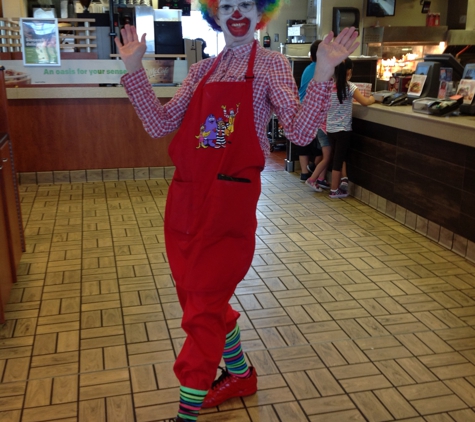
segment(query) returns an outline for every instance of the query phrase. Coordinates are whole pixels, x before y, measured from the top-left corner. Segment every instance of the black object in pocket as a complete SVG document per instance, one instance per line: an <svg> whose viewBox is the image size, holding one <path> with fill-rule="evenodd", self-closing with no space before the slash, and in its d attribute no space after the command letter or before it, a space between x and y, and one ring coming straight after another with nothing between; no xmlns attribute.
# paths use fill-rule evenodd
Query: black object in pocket
<svg viewBox="0 0 475 422"><path fill-rule="evenodd" d="M234 182L247 183L251 183L250 179L230 176L223 174L221 174L221 173L217 175L218 180L224 180Z"/></svg>

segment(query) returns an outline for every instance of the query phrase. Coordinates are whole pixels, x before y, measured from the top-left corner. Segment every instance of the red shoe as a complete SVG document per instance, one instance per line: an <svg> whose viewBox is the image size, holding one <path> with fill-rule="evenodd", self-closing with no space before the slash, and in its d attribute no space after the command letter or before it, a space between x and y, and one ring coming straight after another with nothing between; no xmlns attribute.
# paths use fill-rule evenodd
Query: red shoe
<svg viewBox="0 0 475 422"><path fill-rule="evenodd" d="M257 375L254 367L250 367L250 376L246 378L240 378L229 373L227 369L221 367L222 373L218 379L214 381L203 403L202 408L210 408L215 407L221 404L225 401L231 398L248 396L257 392Z"/></svg>

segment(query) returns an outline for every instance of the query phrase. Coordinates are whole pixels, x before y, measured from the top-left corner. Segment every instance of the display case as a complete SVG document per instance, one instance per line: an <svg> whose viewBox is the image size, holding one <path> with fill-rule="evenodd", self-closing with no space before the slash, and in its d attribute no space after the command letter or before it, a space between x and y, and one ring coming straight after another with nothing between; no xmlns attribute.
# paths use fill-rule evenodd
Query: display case
<svg viewBox="0 0 475 422"><path fill-rule="evenodd" d="M411 75L415 71L418 62L423 60L425 55L432 54L440 54L444 52L446 45L445 43L447 35L448 27L444 26L429 27L423 26L405 27L387 26L385 27L374 27L364 28L363 39L363 54L377 57L377 85L376 90L383 90L388 89L389 81L394 74L401 75Z"/></svg>

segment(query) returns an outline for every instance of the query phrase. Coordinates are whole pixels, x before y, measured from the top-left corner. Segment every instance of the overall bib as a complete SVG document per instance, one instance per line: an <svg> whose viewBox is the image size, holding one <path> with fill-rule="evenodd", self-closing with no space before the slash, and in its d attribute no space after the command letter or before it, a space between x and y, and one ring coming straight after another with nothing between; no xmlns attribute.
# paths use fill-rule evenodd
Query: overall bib
<svg viewBox="0 0 475 422"><path fill-rule="evenodd" d="M165 235L167 255L183 312L182 327L188 335L175 364L174 370L182 386L208 391L215 376L223 351L226 334L234 329L239 315L228 303L237 285L243 279L250 267L255 249L256 210L261 188L260 174L265 164L265 159L255 129L253 102L253 70L257 45L254 41L249 58L245 81L239 82L216 82L206 83L221 59L222 53L199 84L193 96L180 128L170 145L169 153L176 167L175 173L168 193L165 215Z"/></svg>

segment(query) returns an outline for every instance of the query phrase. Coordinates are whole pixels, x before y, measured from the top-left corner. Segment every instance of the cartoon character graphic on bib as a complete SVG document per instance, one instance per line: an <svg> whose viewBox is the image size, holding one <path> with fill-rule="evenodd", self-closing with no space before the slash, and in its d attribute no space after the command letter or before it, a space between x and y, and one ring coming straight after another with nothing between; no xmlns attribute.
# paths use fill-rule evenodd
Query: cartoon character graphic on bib
<svg viewBox="0 0 475 422"><path fill-rule="evenodd" d="M203 143L205 142L205 138L209 135L209 132L205 132L205 127L203 124L200 128L200 134L195 137L199 140L198 145L196 148L207 148L207 146Z"/></svg>
<svg viewBox="0 0 475 422"><path fill-rule="evenodd" d="M236 111L232 109L227 110L226 105L221 105L221 109L223 110L223 116L216 118L215 114L211 113L207 116L205 122L200 126L199 135L195 135L199 142L196 149L209 147L218 149L219 148L225 148L227 143L232 143L229 139L235 129L235 125L236 115L238 114L240 103L236 104Z"/></svg>
<svg viewBox="0 0 475 422"><path fill-rule="evenodd" d="M213 148L215 147L215 143L217 135L217 123L216 118L213 114L209 114L204 124L204 125L205 130L203 131L208 133L204 138L203 145L205 146L209 146Z"/></svg>
<svg viewBox="0 0 475 422"><path fill-rule="evenodd" d="M228 136L234 132L234 125L236 116L239 110L239 104L240 106L239 102L236 106L236 111L233 110L235 109L230 109L228 114L225 104L222 107L224 115L224 116L227 120L227 131L226 135Z"/></svg>
<svg viewBox="0 0 475 422"><path fill-rule="evenodd" d="M226 146L226 137L227 125L221 117L219 117L217 121L217 133L216 144L216 148L225 148Z"/></svg>

